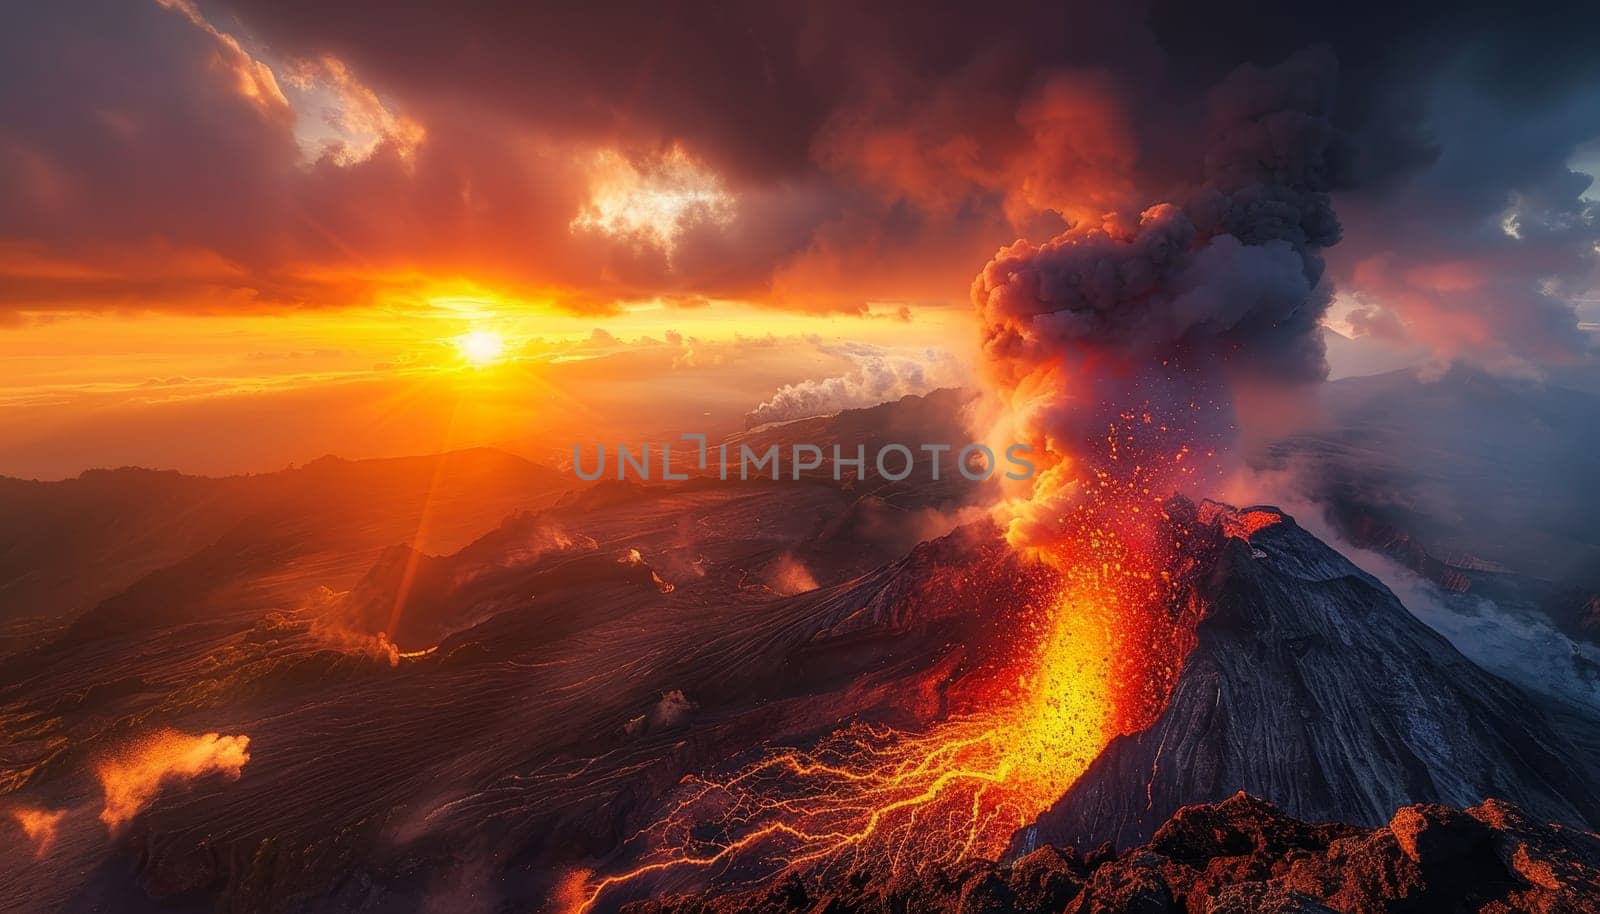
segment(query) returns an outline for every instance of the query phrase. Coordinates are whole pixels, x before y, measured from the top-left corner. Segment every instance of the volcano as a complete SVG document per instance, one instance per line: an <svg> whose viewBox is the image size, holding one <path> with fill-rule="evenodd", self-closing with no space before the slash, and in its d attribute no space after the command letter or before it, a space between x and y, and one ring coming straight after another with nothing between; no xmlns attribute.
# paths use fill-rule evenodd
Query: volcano
<svg viewBox="0 0 1600 914"><path fill-rule="evenodd" d="M1038 843L1092 845L1106 840L1121 846L1145 841L1181 805L1222 800L1239 789L1268 799L1302 819L1379 825L1401 804L1424 802L1466 807L1489 797L1510 798L1536 817L1592 829L1600 819L1600 785L1589 748L1580 744L1526 692L1474 665L1404 608L1389 590L1274 508L1255 508L1242 512L1207 503L1200 506L1224 531L1224 544L1200 586L1208 611L1197 627L1197 641L1166 709L1148 730L1114 740L1072 789L1018 844L1024 850ZM1238 517L1253 518L1253 532L1245 533Z"/></svg>
<svg viewBox="0 0 1600 914"><path fill-rule="evenodd" d="M1132 847L1153 840L1171 854L1181 831L1209 815L1238 816L1238 800L1218 814L1184 809L1192 804L1215 803L1237 794L1269 799L1276 807L1257 808L1239 828L1271 832L1286 811L1298 819L1375 827L1417 814L1471 822L1448 808L1511 801L1518 823L1555 822L1591 831L1600 799L1590 748L1581 735L1594 730L1475 665L1410 614L1385 587L1273 507L1237 508L1175 499L1167 505L1172 524L1195 532L1188 550L1201 561L1187 583L1205 609L1194 624L1194 641L1164 709L1147 728L1114 738L1059 800L1014 834L1005 856L1016 868L996 872L930 855L919 867L852 853L846 872L808 882L790 869L787 882L725 896L715 894L640 910L831 910L968 909L971 894L1026 910L1018 895L1039 894L1039 868L1069 848L1068 860L1091 860L1077 875L1082 886L1112 847ZM1328 885L1363 880L1362 868L1395 869L1378 859L1331 854L1318 878ZM1095 910L1169 910L1154 900L1182 893L1163 887L1148 898L1102 886ZM1328 849L1333 840L1362 834L1350 826L1296 827L1323 837L1302 849ZM896 590L927 592L914 564L896 568ZM1370 905L1412 889L1368 885ZM1214 881L1182 889L1210 899L1230 880ZM1261 872L1279 872L1286 863L1262 849ZM1105 881L1138 881L1139 867L1104 875ZM1593 848L1589 846L1578 880L1594 880ZM1485 898L1527 879L1506 875L1505 884L1482 889ZM959 679L939 686L946 697L960 691ZM920 620L897 618L894 624L915 631ZM735 841L699 846L698 852L738 845ZM1417 803L1432 804L1421 814L1403 809ZM1508 815L1496 807L1478 817Z"/></svg>

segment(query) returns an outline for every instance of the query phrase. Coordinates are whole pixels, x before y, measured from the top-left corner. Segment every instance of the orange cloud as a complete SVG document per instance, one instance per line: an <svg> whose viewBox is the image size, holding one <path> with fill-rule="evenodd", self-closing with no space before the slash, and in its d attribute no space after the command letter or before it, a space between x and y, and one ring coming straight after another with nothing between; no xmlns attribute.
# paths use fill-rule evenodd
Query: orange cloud
<svg viewBox="0 0 1600 914"><path fill-rule="evenodd" d="M239 95L275 115L288 111L289 103L269 66L251 56L235 37L219 30L210 23L190 0L155 0L161 7L178 12L192 24L217 40L211 62L213 66L229 74Z"/></svg>
<svg viewBox="0 0 1600 914"><path fill-rule="evenodd" d="M0 310L26 312L143 308L207 313L416 302L435 286L462 281L543 308L602 314L642 299L741 299L798 311L863 313L870 301L959 303L972 267L1028 224L1035 210L1088 211L1107 205L1131 160L1120 102L1097 97L1110 78L1057 75L1033 89L1029 64L988 48L982 34L1011 27L973 15L969 65L942 79L911 65L897 30L867 33L858 17L826 17L817 26L856 46L883 45L887 54L858 57L860 82L886 87L863 103L849 83L819 87L814 60L781 60L747 40L751 29L807 45L764 12L719 15L676 36L690 45L709 31L740 37L714 54L681 54L653 64L624 51L630 41L664 41L658 16L623 21L580 64L587 90L571 94L572 73L521 80L515 67L570 64L525 55L486 75L449 40L430 42L426 73L397 72L397 60L337 42L300 44L281 32L270 45L247 28L279 11L233 16L183 0L107 4L91 30L49 9L35 10L67 47L6 64L10 85L53 82L51 106L21 96L0 138L0 209ZM1078 15L1085 51L1099 29L1123 29ZM98 60L70 52L79 40L110 51ZM721 70L751 67L779 86ZM52 62L64 58L89 60L65 75ZM137 41L97 40L96 33L139 36ZM712 84L719 100L714 111L704 108ZM802 105L785 95L818 92Z"/></svg>

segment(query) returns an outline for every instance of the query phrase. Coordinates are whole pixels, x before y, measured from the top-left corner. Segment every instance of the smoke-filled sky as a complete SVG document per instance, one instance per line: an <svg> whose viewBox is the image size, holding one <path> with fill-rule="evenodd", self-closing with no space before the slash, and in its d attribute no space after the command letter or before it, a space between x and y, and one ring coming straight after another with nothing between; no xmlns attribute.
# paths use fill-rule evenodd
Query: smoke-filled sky
<svg viewBox="0 0 1600 914"><path fill-rule="evenodd" d="M1152 202L1192 206L1195 187L1316 186L1329 221L1307 237L1281 235L1273 195L1252 201L1244 255L1220 247L1204 256L1216 269L1271 269L1263 239L1286 238L1296 261L1277 280L1318 283L1301 296L1335 337L1335 372L1405 361L1463 361L1527 376L1591 358L1600 231L1589 174L1600 169L1600 59L1588 46L1600 15L1579 6L1498 13L1489 6L1153 4L403 4L293 0L85 0L11 11L0 54L0 473L54 477L102 464L145 463L211 472L263 470L331 451L360 456L583 433L585 416L677 422L729 423L847 405L967 375L993 314L974 315L972 281L1006 245L1043 246L1092 226L1135 226ZM1321 377L1320 332L1297 330L1296 380ZM1262 117L1266 109L1313 112L1315 124ZM1217 141L1218 109L1243 126Z"/></svg>

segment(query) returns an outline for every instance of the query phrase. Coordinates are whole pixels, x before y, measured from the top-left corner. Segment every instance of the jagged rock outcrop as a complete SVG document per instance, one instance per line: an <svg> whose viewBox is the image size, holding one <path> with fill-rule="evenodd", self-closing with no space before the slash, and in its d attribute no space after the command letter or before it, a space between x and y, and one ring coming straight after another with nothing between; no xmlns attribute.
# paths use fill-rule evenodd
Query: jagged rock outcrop
<svg viewBox="0 0 1600 914"><path fill-rule="evenodd" d="M1273 508L1236 511L1207 503L1199 508L1220 536L1214 569L1199 585L1208 609L1165 712L1145 731L1114 740L1066 796L1016 841L1019 853L1043 844L1133 844L1149 839L1161 822L1184 805L1220 800L1241 789L1265 797L1303 819L1377 825L1401 804L1430 801L1463 808L1493 795L1513 800L1537 818L1592 828L1600 819L1600 787L1591 761L1524 691L1479 668L1406 610L1388 589Z"/></svg>
<svg viewBox="0 0 1600 914"><path fill-rule="evenodd" d="M1290 817L1264 801L1241 793L1218 804L1185 807L1159 828L1149 843L1114 854L1105 846L1083 855L1072 848L1042 847L1007 866L979 862L954 870L892 876L863 870L822 888L791 878L759 890L708 897L682 897L634 903L622 909L629 914L783 914L794 911L839 914L890 914L894 912L1009 912L1027 914L1324 914L1331 912L1460 912L1464 914L1589 914L1600 911L1600 836L1537 821L1513 805L1495 799L1465 810L1428 804L1399 807L1385 826L1369 829L1333 824L1313 825Z"/></svg>

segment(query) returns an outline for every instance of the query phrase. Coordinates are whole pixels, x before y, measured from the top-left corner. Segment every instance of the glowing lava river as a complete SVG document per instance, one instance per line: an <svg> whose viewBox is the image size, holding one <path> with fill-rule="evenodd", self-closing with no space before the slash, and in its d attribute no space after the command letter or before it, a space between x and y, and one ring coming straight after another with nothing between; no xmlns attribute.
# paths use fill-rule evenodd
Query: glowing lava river
<svg viewBox="0 0 1600 914"><path fill-rule="evenodd" d="M691 870L732 883L769 879L788 872L823 879L868 866L891 874L1003 855L1013 838L1060 798L1115 736L1144 729L1163 710L1191 640L1200 609L1183 581L1185 526L1163 510L1188 449L1154 462L1160 470L1116 466L1117 427L1106 436L1112 451L1100 467L1078 467L1054 543L1025 549L1028 574L1037 576L1048 600L1010 620L1011 668L995 675L978 711L945 718L921 733L857 723L841 728L807 751L776 750L726 777L685 777L664 814L630 841L634 864L608 875L577 872L561 887L556 907L573 913L612 907L669 873ZM1122 416L1124 428L1138 419Z"/></svg>

